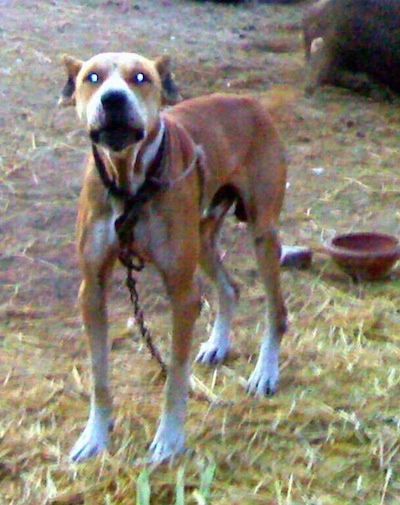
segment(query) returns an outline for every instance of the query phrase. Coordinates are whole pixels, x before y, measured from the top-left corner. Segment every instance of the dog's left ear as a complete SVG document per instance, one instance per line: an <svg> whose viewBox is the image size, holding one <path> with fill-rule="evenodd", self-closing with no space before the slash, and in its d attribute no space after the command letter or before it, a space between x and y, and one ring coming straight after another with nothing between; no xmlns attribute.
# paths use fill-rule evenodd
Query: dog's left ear
<svg viewBox="0 0 400 505"><path fill-rule="evenodd" d="M61 95L58 101L58 106L71 106L75 105L75 100L76 78L84 62L68 55L63 55L62 60L67 72L67 81L62 90Z"/></svg>
<svg viewBox="0 0 400 505"><path fill-rule="evenodd" d="M169 56L160 56L155 61L156 68L160 76L162 84L162 105L173 105L183 100L180 93L177 85L174 80L174 76L172 72L172 68L171 59Z"/></svg>

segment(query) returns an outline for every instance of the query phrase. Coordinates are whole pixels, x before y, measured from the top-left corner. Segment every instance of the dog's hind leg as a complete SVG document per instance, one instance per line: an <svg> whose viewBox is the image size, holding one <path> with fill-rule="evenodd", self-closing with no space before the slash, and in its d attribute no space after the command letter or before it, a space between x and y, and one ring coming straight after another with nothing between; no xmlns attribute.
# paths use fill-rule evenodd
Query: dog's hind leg
<svg viewBox="0 0 400 505"><path fill-rule="evenodd" d="M286 328L286 312L280 288L280 276L279 272L280 248L277 232L271 224L259 235L254 235L254 239L255 251L260 273L265 287L266 295L266 307L265 326L259 356L254 370L249 379L248 385L249 391L253 392L259 395L274 394L277 389L279 378L279 351L281 338Z"/></svg>
<svg viewBox="0 0 400 505"><path fill-rule="evenodd" d="M217 207L211 210L209 215L201 222L201 265L203 270L211 279L217 288L218 298L218 312L209 339L201 345L196 361L201 363L214 364L221 362L229 352L230 344L230 336L232 324L232 320L239 296L239 292L238 288L224 268L218 250L217 245L218 235L225 215L231 206L230 202L223 202Z"/></svg>

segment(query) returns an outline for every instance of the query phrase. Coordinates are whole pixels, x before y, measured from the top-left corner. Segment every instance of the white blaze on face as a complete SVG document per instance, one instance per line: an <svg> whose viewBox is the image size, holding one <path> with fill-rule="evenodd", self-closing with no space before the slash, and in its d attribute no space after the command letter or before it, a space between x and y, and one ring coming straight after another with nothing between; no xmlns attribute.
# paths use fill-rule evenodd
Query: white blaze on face
<svg viewBox="0 0 400 505"><path fill-rule="evenodd" d="M90 98L88 103L78 103L78 114L82 121L85 122L89 129L97 129L101 127L105 120L105 113L101 99L106 93L114 91L124 92L128 100L128 119L132 119L132 123L139 119L139 122L146 126L148 123L148 116L146 107L141 102L122 77L118 70L115 70L94 93Z"/></svg>

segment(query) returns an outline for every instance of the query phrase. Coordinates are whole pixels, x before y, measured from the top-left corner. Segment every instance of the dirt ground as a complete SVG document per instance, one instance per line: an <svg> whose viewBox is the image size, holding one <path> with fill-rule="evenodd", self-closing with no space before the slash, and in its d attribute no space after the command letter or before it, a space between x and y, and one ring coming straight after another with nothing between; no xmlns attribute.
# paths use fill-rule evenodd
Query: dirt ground
<svg viewBox="0 0 400 505"><path fill-rule="evenodd" d="M326 88L309 100L303 96L304 68L300 20L307 3L290 6L249 3L238 6L181 0L108 1L0 0L0 129L0 283L0 505L71 504L210 504L221 505L250 504L276 505L397 504L400 496L399 417L399 269L385 282L355 284L335 268L321 251L321 243L336 232L371 229L399 235L399 104L374 101L345 90ZM143 457L155 428L162 391L155 364L151 362L135 331L126 326L130 308L123 284L124 272L118 271L111 298L113 380L116 422L111 453L79 466L69 462L67 456L87 416L89 383L86 352L76 300L79 278L75 251L74 224L87 138L72 109L58 109L56 103L65 78L59 59L65 52L84 59L107 50L139 52L151 57L166 53L174 58L176 79L185 98L217 91L254 94L268 101L287 148L290 165L286 202L281 224L283 243L313 246L315 254L311 270L282 272L282 282L290 314L290 328L283 344L281 390L273 399L257 400L246 395L242 385L255 363L259 331L263 297L244 227L229 221L222 242L228 262L243 290L235 330L235 348L227 364L214 371L195 366L193 371L207 393L221 400L211 404L196 398L189 401L188 446L195 451L174 465L148 469L135 463ZM168 305L158 278L148 267L138 282L147 319L163 354L167 355L169 327ZM197 326L194 352L205 338L215 309L213 292L207 286L207 302Z"/></svg>

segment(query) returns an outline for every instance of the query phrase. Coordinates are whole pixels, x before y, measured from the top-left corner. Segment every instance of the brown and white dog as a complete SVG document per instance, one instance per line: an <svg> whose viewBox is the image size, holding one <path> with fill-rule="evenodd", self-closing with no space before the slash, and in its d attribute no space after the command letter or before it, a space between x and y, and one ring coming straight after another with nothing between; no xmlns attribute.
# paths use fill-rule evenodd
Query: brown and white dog
<svg viewBox="0 0 400 505"><path fill-rule="evenodd" d="M219 299L218 311L210 338L200 347L197 362L213 364L222 361L229 351L232 320L238 297L238 290L223 267L217 248L218 233L227 212L234 206L237 217L246 221L253 240L259 270L266 294L266 314L259 356L247 388L258 395L273 394L277 388L279 372L278 357L281 337L286 328L286 314L280 290L279 269L280 247L278 239L277 223L283 201L286 179L286 164L283 146L264 105L254 98L219 94L187 100L161 111L162 103L174 101L175 86L172 79L169 58L163 57L152 61L134 53L103 53L83 62L71 57L63 57L69 78L59 103L76 106L78 116L86 124L89 135L108 179L132 202L151 171L164 183L164 188L144 204L134 228L130 248L143 259L154 264L162 276L172 308L172 346L165 392L165 403L155 437L150 447L150 461L162 461L180 453L184 447L184 426L190 374L189 356L193 327L199 312L200 294L196 274L199 264L215 283ZM100 177L93 154L89 158L79 204L78 225L79 256L83 280L79 291L84 324L89 340L93 380L90 413L86 428L71 451L72 460L79 461L99 453L107 447L112 423L107 361L108 355L106 301L106 287L121 249L114 224L124 210L124 199L109 194Z"/></svg>

